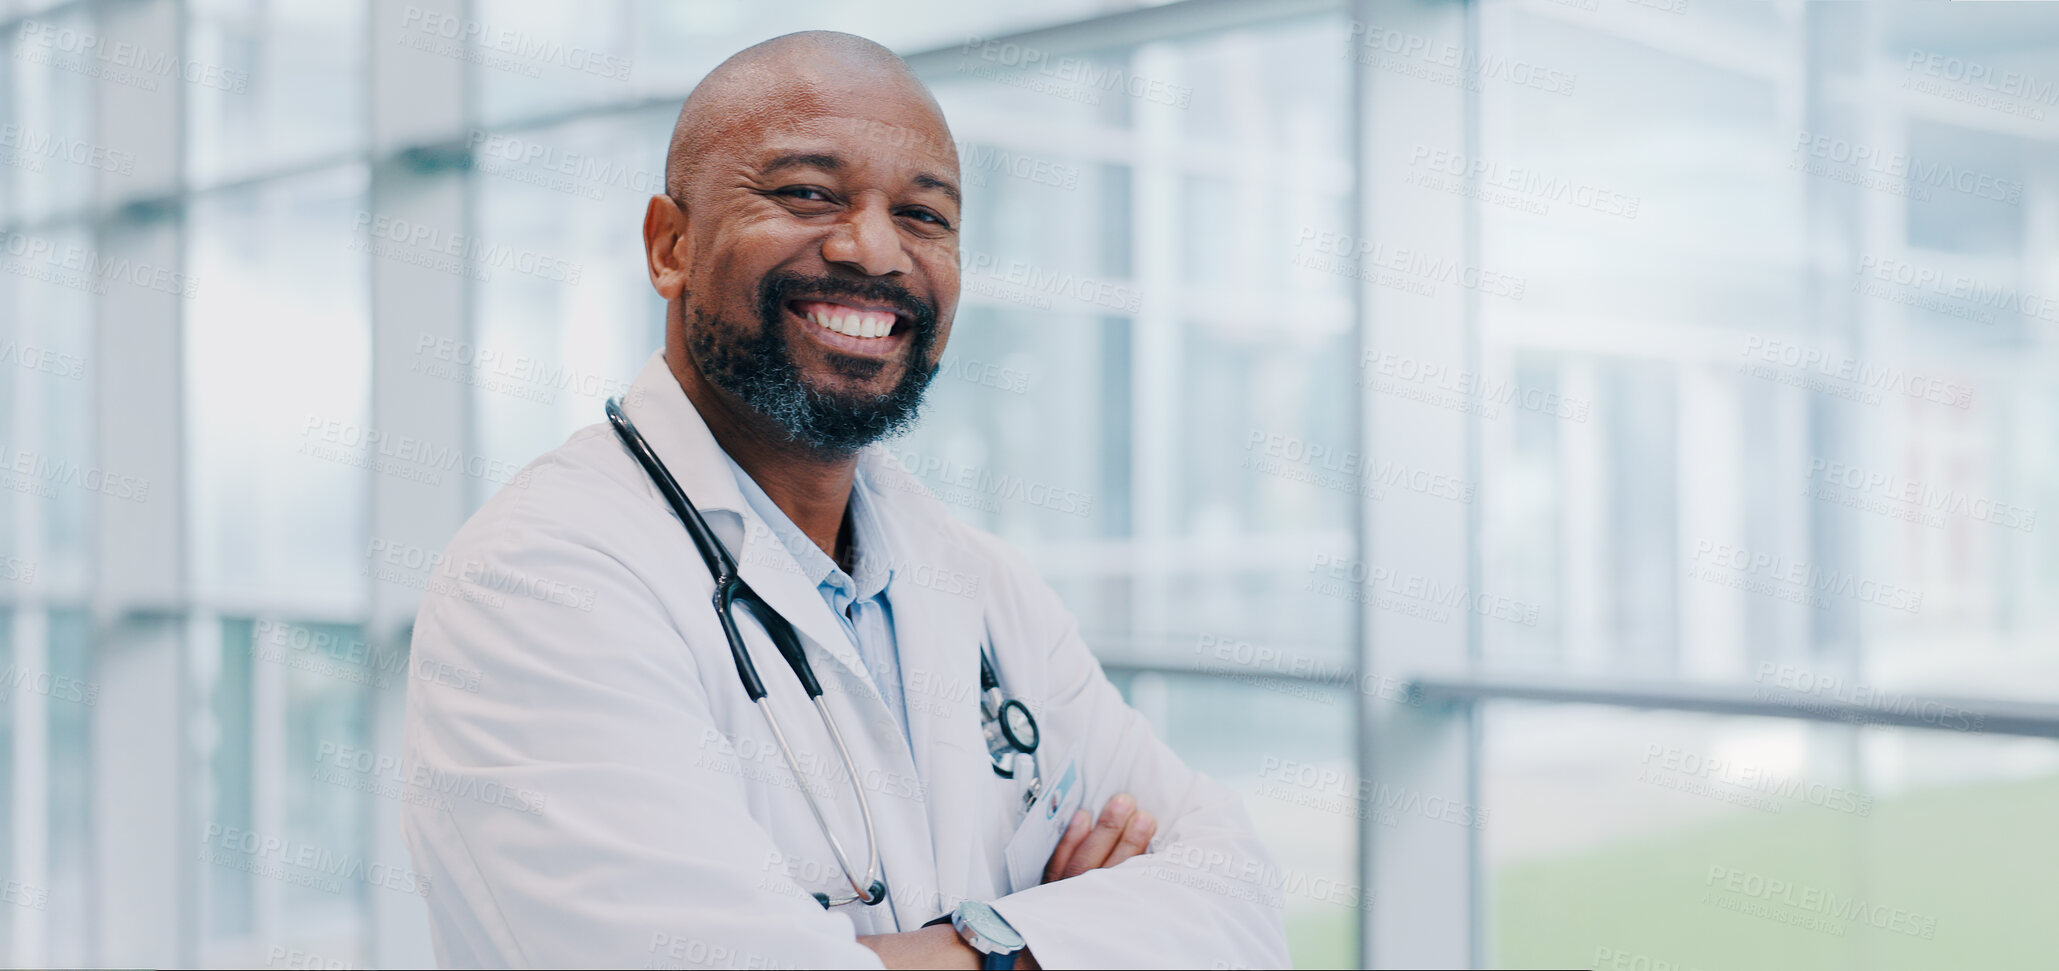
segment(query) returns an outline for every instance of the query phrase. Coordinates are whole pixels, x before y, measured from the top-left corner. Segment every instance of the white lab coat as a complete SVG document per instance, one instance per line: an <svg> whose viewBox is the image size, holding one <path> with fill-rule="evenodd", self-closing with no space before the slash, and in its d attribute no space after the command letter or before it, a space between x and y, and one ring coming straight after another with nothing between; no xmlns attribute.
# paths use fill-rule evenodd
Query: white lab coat
<svg viewBox="0 0 2059 971"><path fill-rule="evenodd" d="M634 967L881 967L854 935L894 931L886 906L821 909L807 892L848 888L760 713L744 693L709 600L713 583L682 525L603 420L540 458L466 523L434 570L412 635L416 669L456 672L446 679L410 679L404 763L420 797L405 804L401 823L417 869L426 878L435 949L443 966ZM913 744L904 741L836 617L743 499L717 444L657 353L625 397L625 410L742 565L742 577L796 627L868 790L901 929L913 930L967 898L989 901L1023 936L1045 968L1286 966L1280 883L1235 793L1184 766L1107 681L1060 600L1015 551L961 523L881 449L863 456L899 551L891 600ZM989 628L1002 686L1038 714L1045 782L1074 763L1090 814L1124 790L1161 820L1151 854L1049 885L1034 885L1056 836L1040 827L1015 843L1017 877L1004 855L1024 818L1018 786L991 771L977 712L978 647ZM862 870L867 844L853 794L813 707L761 628L739 619L770 699L837 836Z"/></svg>

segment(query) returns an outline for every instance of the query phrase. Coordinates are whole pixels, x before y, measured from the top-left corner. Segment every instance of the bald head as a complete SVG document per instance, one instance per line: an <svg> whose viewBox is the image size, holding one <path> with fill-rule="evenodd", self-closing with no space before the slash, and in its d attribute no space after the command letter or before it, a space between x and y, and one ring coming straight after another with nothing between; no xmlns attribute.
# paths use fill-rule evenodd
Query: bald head
<svg viewBox="0 0 2059 971"><path fill-rule="evenodd" d="M710 71L693 89L679 113L668 149L665 174L666 192L676 198L687 199L693 178L712 150L728 143L735 131L761 130L822 109L826 95L856 94L866 98L895 99L927 111L944 141L949 142L948 125L931 92L900 57L882 45L854 34L818 30L784 34L737 52Z"/></svg>
<svg viewBox="0 0 2059 971"><path fill-rule="evenodd" d="M907 426L942 355L959 295L959 223L962 208L957 151L936 100L900 59L876 43L844 33L806 32L768 40L728 58L696 86L680 113L666 161L666 191L646 206L644 237L652 284L668 302L667 361L702 414L728 415L769 447L840 457Z"/></svg>

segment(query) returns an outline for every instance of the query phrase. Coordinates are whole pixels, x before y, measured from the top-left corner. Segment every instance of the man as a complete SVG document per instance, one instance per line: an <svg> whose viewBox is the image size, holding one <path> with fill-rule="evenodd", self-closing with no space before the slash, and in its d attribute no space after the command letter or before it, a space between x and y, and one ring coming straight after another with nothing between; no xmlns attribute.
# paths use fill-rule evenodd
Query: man
<svg viewBox="0 0 2059 971"><path fill-rule="evenodd" d="M526 487L503 490L467 523L443 558L455 575L514 578L518 589L585 591L591 596L485 596L459 588L426 596L414 633L416 658L479 672L476 692L413 686L408 704L407 763L441 798L408 803L402 821L417 868L428 875L435 944L444 965L891 967L1284 965L1278 885L1235 795L1181 765L1107 683L1054 594L998 540L951 520L940 504L870 444L907 427L946 346L958 297L960 203L956 151L936 101L896 56L861 37L813 31L777 38L734 55L696 86L679 115L667 161L666 194L649 200L643 230L650 280L667 302L667 342L628 394L628 416L741 565L741 576L798 631L852 762L848 773L796 679L753 621L738 620L783 730L776 739L744 690L711 606L712 578L659 489L605 424L586 429L530 466ZM981 646L990 646L1003 690L1035 712L1041 740L1008 779L991 762L979 708ZM825 909L810 894L851 892L877 846L886 899ZM877 827L857 811L855 790L865 790ZM806 793L831 808L817 820Z"/></svg>

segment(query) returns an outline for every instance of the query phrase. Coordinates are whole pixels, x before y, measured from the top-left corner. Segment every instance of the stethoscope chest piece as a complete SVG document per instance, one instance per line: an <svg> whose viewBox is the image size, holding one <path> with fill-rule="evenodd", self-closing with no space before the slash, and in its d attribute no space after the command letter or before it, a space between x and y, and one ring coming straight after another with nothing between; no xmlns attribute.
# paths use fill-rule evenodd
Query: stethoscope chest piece
<svg viewBox="0 0 2059 971"><path fill-rule="evenodd" d="M1039 732L1037 723L1025 704L1017 699L1008 699L1001 704L998 721L1002 735L1012 748L1026 754L1034 754L1039 744Z"/></svg>
<svg viewBox="0 0 2059 971"><path fill-rule="evenodd" d="M1018 699L1007 698L1001 690L987 645L980 647L981 687L979 704L983 733L995 775L1005 779L1014 779L1026 767L1029 774L1030 800L1040 788L1035 756L1040 740L1040 729L1028 706Z"/></svg>

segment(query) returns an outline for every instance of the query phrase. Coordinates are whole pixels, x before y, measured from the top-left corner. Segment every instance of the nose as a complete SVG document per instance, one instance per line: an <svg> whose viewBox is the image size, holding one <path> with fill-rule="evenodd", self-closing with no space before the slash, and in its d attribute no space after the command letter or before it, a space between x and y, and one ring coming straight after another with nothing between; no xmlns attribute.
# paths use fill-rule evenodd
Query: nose
<svg viewBox="0 0 2059 971"><path fill-rule="evenodd" d="M828 262L842 265L870 276L885 276L913 272L913 260L904 247L886 200L879 194L869 194L859 200L835 226L823 242L823 257Z"/></svg>

